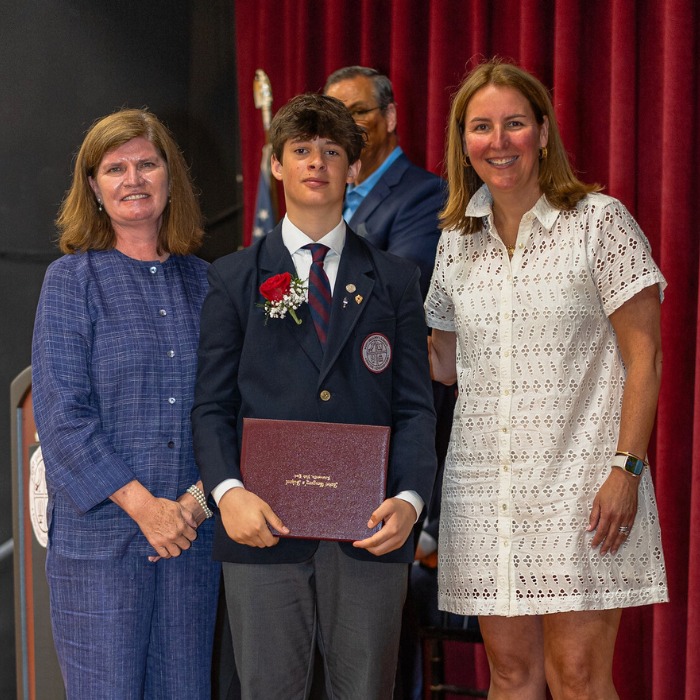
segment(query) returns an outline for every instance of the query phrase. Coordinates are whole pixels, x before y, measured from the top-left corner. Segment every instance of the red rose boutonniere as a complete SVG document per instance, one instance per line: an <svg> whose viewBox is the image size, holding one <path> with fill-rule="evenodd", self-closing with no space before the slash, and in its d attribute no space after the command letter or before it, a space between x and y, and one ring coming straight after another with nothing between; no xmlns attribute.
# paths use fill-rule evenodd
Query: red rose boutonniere
<svg viewBox="0 0 700 700"><path fill-rule="evenodd" d="M306 287L300 279L286 272L272 276L260 285L259 290L266 301L262 304L257 304L265 310L266 321L271 318L284 318L288 312L297 325L303 323L296 314L296 309L306 301L305 295Z"/></svg>

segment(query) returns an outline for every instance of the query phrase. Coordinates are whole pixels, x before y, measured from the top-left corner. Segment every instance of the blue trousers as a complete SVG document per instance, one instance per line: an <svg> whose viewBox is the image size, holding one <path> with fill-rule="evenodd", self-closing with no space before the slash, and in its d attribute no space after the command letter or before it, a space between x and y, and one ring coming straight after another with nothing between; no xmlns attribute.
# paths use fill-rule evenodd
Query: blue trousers
<svg viewBox="0 0 700 700"><path fill-rule="evenodd" d="M196 541L192 548L176 558L150 563L145 555L130 555L117 559L71 559L54 553L48 548L46 570L49 587L53 635L68 700L210 700L211 657L221 566L212 561L209 547L197 547Z"/></svg>

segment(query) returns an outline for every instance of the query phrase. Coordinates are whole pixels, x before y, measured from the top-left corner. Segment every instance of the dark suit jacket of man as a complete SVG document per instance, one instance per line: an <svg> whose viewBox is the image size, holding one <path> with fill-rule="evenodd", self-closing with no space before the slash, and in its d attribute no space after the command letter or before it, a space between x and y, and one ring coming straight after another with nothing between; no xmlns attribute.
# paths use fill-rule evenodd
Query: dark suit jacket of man
<svg viewBox="0 0 700 700"><path fill-rule="evenodd" d="M439 177L411 163L405 154L401 154L378 181L362 202L348 223L357 234L367 239L378 248L415 262L421 270L420 284L423 297L427 294L434 264L436 250L440 234L438 227L438 213L443 207L446 194L446 183Z"/></svg>
<svg viewBox="0 0 700 700"><path fill-rule="evenodd" d="M283 243L280 226L253 246L215 261L209 272L210 290L202 312L198 378L193 413L195 452L207 494L227 477L240 479L239 458L243 417L387 425L392 427L387 485L389 497L405 490L415 490L428 505L435 474L436 462L434 446L435 418L425 338L427 333L416 267L411 263L376 249L348 229L334 290L326 351L322 352L306 302L297 310L302 325L296 325L291 317L265 320L258 286L269 277L285 271L295 274L292 258ZM317 545L316 541L284 538L271 548L256 548L238 544L229 538L217 516L214 557L223 561L254 563L299 562L311 556ZM372 334L383 334L389 341L392 353L388 368L375 374L362 359L363 342ZM378 558L345 542L340 545L347 555L360 559L406 562L413 560L413 542L410 536L402 548Z"/></svg>

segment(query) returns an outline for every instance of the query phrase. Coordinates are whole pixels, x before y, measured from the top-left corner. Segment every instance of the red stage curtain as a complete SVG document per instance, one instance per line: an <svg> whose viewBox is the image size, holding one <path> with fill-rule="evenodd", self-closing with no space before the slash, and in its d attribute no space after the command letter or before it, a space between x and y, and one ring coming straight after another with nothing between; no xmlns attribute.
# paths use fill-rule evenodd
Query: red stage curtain
<svg viewBox="0 0 700 700"><path fill-rule="evenodd" d="M665 363L655 439L650 452L657 488L671 595L671 604L626 610L616 652L615 674L622 700L700 698L700 589L690 583L700 578L700 459L694 452L700 433L700 381L697 375L698 235L692 221L692 199L697 189L699 84L698 9L694 0L327 0L236 0L237 49L241 134L248 242L263 135L260 116L253 106L252 83L255 68L264 68L271 80L276 108L299 92L320 90L328 73L342 66L357 63L376 67L390 75L396 91L401 145L413 161L439 173L442 167L445 126L450 97L468 67L481 58L499 55L517 60L551 88L564 142L582 179L603 183L607 192L621 199L638 219L670 284L662 310Z"/></svg>

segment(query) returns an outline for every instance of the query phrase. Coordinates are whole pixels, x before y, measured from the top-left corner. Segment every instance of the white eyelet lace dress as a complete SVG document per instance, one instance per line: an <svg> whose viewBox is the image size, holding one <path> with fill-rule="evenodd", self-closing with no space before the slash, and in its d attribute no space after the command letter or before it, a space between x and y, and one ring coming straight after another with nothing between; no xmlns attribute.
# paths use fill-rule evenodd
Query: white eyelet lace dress
<svg viewBox="0 0 700 700"><path fill-rule="evenodd" d="M614 556L590 547L593 534L586 531L593 498L609 472L617 444L625 373L608 316L642 289L657 283L661 296L667 283L652 258L648 241L622 203L599 193L586 196L573 211L557 211L542 197L522 219L512 260L493 227L490 194L485 186L474 195L466 213L484 218L482 230L471 236L448 230L442 235L425 310L430 327L457 333L458 401L444 476L439 555L439 607L455 613L511 616L632 606L667 601L667 587L656 501L648 468L640 479L638 513L628 539Z"/></svg>

